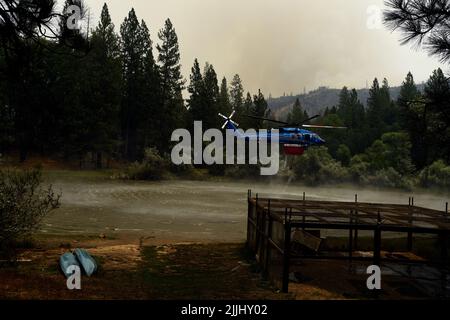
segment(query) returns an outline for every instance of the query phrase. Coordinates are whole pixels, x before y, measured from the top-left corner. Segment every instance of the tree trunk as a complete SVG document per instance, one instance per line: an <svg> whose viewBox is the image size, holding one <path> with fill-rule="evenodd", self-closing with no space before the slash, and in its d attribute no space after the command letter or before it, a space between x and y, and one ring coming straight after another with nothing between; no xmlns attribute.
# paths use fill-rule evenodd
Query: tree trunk
<svg viewBox="0 0 450 320"><path fill-rule="evenodd" d="M102 169L102 152L97 152L96 168L98 169Z"/></svg>

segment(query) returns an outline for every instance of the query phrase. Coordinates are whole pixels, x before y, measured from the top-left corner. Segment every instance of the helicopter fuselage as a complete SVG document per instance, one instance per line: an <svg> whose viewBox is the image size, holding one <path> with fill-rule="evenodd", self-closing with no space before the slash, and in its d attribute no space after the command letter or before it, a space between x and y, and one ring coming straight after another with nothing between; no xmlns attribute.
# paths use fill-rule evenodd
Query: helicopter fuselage
<svg viewBox="0 0 450 320"><path fill-rule="evenodd" d="M270 143L275 134L277 135L279 144L282 145L284 153L290 155L302 155L306 149L312 146L320 146L326 143L319 135L311 131L299 128L280 128L275 130L268 130L254 131L254 133L245 132L231 123L227 123L226 128L230 130L233 130L238 139L257 140L263 140Z"/></svg>

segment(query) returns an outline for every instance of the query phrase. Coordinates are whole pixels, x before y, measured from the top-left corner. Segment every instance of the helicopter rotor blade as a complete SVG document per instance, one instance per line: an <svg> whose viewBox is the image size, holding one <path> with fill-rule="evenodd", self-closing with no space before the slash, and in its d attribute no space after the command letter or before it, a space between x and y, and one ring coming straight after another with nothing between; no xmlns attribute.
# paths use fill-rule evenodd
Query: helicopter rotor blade
<svg viewBox="0 0 450 320"><path fill-rule="evenodd" d="M311 117L307 119L306 119L300 123L291 124L287 124L283 126L282 127L282 128L293 127L300 127L304 125L306 123L319 117L321 116L319 115L314 115L316 116Z"/></svg>
<svg viewBox="0 0 450 320"><path fill-rule="evenodd" d="M306 123L319 117L320 117L320 115L316 115L314 116L309 118L305 120L301 123L299 124L302 125Z"/></svg>
<svg viewBox="0 0 450 320"><path fill-rule="evenodd" d="M305 123L320 117L320 115L316 115L304 120L300 123L292 124L282 121L271 119L249 115L246 115L247 117L266 121L270 121L270 122L282 124L281 128L292 127L316 128L331 129L347 129L347 127L323 126L319 125L306 125Z"/></svg>
<svg viewBox="0 0 450 320"><path fill-rule="evenodd" d="M314 125L313 125L302 125L302 127L307 128L317 128L321 129L319 128L326 129L349 129L346 127L328 126Z"/></svg>

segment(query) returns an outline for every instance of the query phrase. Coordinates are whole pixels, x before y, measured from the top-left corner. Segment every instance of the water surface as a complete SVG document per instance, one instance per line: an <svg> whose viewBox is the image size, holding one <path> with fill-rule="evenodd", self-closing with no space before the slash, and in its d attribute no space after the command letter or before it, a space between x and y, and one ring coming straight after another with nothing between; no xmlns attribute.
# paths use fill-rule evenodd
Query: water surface
<svg viewBox="0 0 450 320"><path fill-rule="evenodd" d="M319 187L315 188L298 185L280 183L189 181L135 182L101 179L64 179L52 178L54 189L63 193L61 208L46 218L42 232L53 234L94 234L127 233L171 239L226 241L242 241L246 238L247 190L251 188L254 194L258 193L262 197L279 197L301 199L304 191L309 199L352 201L357 192L359 201L407 204L409 196L414 196L416 205L442 210L449 199L449 194L436 194L425 191L411 193L399 191L356 188L349 186Z"/></svg>

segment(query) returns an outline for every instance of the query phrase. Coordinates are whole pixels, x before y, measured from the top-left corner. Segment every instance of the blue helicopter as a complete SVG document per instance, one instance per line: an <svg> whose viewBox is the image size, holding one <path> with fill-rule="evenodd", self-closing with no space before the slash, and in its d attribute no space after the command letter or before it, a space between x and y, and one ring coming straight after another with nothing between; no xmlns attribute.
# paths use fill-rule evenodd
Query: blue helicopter
<svg viewBox="0 0 450 320"><path fill-rule="evenodd" d="M267 121L280 124L281 126L275 129L279 129L278 137L279 143L282 145L284 154L300 156L304 154L305 150L313 146L319 146L323 145L327 142L317 134L302 128L334 129L347 129L347 127L325 126L304 124L321 116L317 115L305 120L301 123L293 124L277 120L246 115L247 117L255 119ZM232 119L236 112L234 110L231 115L227 117L219 112L219 116L226 120L222 128L232 130L238 139L258 140L258 139L263 138L269 143L274 133L269 130L262 133L250 134L244 134L238 129L239 125Z"/></svg>

